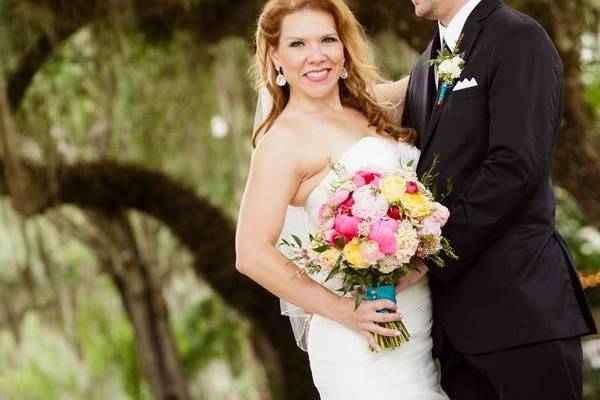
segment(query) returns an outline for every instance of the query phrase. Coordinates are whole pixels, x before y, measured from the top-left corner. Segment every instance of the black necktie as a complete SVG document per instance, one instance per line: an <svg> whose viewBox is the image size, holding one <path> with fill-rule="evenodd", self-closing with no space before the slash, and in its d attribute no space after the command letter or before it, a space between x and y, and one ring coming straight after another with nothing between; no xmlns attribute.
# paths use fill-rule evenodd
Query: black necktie
<svg viewBox="0 0 600 400"><path fill-rule="evenodd" d="M441 50L439 51L443 51L445 50L449 52L451 52L451 51L444 39L442 39ZM438 76L437 83L437 92L439 93L441 86L441 81L439 78L439 71L437 71L437 78Z"/></svg>
<svg viewBox="0 0 600 400"><path fill-rule="evenodd" d="M451 50L447 44L445 40L445 39L442 40L442 44L441 48L446 50L450 52L451 52Z"/></svg>

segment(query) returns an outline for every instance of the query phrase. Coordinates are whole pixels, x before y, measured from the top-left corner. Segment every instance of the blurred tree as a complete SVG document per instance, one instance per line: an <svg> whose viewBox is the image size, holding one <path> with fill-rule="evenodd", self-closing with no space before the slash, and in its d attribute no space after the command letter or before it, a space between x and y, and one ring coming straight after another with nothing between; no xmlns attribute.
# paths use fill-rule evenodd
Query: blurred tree
<svg viewBox="0 0 600 400"><path fill-rule="evenodd" d="M124 308L134 330L139 357L149 386L156 399L177 399L186 400L191 399L181 363L177 354L169 322L169 315L163 292L162 284L156 272L143 259L129 219L124 212L109 213L98 211L87 211L88 223L78 224L55 215L53 219L55 224L87 244L97 254L102 270L111 277L120 295Z"/></svg>

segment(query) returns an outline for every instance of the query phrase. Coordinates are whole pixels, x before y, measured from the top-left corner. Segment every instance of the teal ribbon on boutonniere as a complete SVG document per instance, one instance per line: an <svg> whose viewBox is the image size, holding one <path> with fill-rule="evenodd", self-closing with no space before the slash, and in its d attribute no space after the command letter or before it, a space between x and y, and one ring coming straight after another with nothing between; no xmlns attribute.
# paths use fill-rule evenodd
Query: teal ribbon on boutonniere
<svg viewBox="0 0 600 400"><path fill-rule="evenodd" d="M440 88L437 102L436 103L437 105L441 105L444 101L448 92L454 85L454 84L449 85L445 82L443 82Z"/></svg>
<svg viewBox="0 0 600 400"><path fill-rule="evenodd" d="M460 77L465 65L464 55L460 52L460 47L463 37L461 33L456 43L455 48L452 52L446 48L438 50L438 57L429 60L425 63L429 66L436 66L438 71L438 81L442 82L436 103L439 106L444 102L450 89L454 86L455 81Z"/></svg>

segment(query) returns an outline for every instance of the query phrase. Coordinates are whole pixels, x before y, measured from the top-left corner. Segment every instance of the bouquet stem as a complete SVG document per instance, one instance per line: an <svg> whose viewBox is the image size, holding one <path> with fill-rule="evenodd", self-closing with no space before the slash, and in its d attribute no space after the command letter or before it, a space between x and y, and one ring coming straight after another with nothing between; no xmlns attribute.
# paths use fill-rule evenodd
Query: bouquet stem
<svg viewBox="0 0 600 400"><path fill-rule="evenodd" d="M392 321L394 322L377 323L386 328L397 330L400 332L400 336L387 336L376 334L374 334L377 342L380 347L385 350L390 350L398 348L404 343L408 342L410 338L410 334L402 321ZM368 300L386 299L395 302L395 285L383 285L376 287L368 287L366 295ZM382 309L377 312L384 312L388 313L392 311L386 309ZM369 347L371 351L375 351L370 345Z"/></svg>
<svg viewBox="0 0 600 400"><path fill-rule="evenodd" d="M386 328L393 329L400 331L402 335L395 337L375 334L375 338L380 347L385 350L388 349L394 349L399 347L410 340L410 334L405 326L402 321L393 321L395 322L382 323L378 324ZM373 352L374 350L372 347L371 349Z"/></svg>

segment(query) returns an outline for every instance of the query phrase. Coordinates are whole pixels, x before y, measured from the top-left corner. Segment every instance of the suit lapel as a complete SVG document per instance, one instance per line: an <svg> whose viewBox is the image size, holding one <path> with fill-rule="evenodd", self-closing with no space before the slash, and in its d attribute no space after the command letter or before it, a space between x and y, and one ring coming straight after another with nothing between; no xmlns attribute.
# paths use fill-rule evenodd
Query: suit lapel
<svg viewBox="0 0 600 400"><path fill-rule="evenodd" d="M480 4L475 8L468 18L462 31L463 37L461 46L466 64L469 64L469 56L479 34L482 26L481 21L487 17L500 3L500 0L482 0ZM450 90L445 99L440 105L435 104L432 111L424 133L420 142L420 149L423 154L435 133L436 128L444 110L446 104L452 96L452 90ZM439 31L435 36L439 42ZM433 76L433 67L430 67L431 73ZM462 79L462 72L458 80ZM431 87L433 84L433 77L431 81Z"/></svg>
<svg viewBox="0 0 600 400"><path fill-rule="evenodd" d="M437 95L437 91L435 87L434 67L425 66L427 67L425 88L425 92L424 101L426 101L425 107L427 118L427 122L431 117L432 111L432 107L434 99ZM439 31L436 30L435 36L428 49L429 59L437 56L437 51L439 48L440 37L439 36Z"/></svg>
<svg viewBox="0 0 600 400"><path fill-rule="evenodd" d="M439 33L436 29L436 35L429 45L425 52L429 58L419 61L422 72L420 75L421 79L420 85L421 89L420 102L420 107L423 112L424 117L420 125L422 130L419 136L419 143L426 143L425 133L427 125L431 118L433 102L437 92L434 86L434 68L426 65L427 60L436 56L439 42Z"/></svg>

